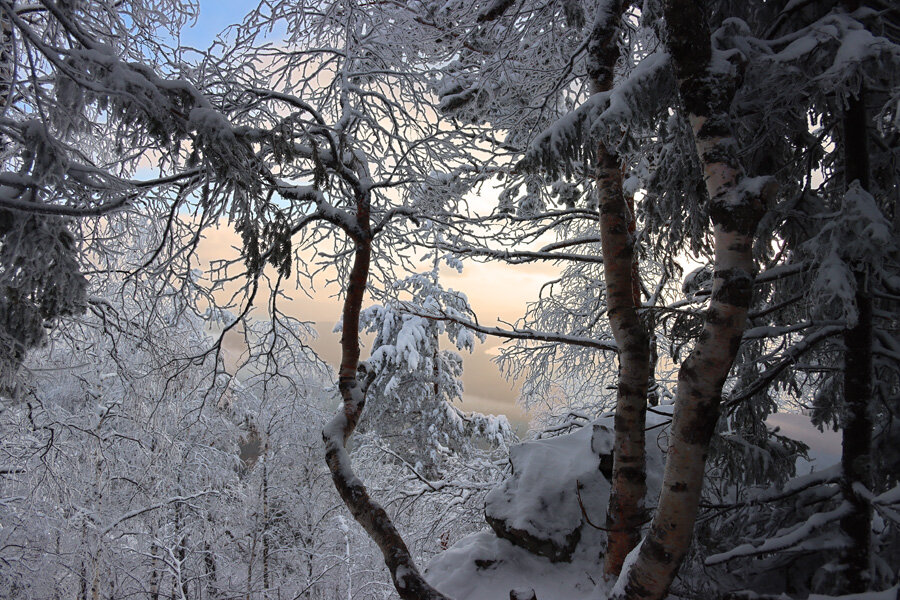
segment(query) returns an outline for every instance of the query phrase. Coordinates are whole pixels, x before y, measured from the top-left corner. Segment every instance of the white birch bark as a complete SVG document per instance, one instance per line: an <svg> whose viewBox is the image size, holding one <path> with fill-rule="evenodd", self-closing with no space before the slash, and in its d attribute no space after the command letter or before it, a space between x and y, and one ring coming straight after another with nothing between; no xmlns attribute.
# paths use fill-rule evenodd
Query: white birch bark
<svg viewBox="0 0 900 600"><path fill-rule="evenodd" d="M704 3L693 0L668 0L664 6L668 35L668 45L675 65L681 99L694 133L696 149L704 172L714 239L714 277L711 297L703 328L693 350L680 369L664 479L656 513L636 558L628 570L622 573L615 599L642 600L663 600L689 547L698 510L708 449L718 419L722 387L734 361L746 323L754 275L752 244L755 231L769 197L774 195L775 189L771 179L746 178L735 155L728 118L730 98L728 81L709 70L712 53Z"/></svg>

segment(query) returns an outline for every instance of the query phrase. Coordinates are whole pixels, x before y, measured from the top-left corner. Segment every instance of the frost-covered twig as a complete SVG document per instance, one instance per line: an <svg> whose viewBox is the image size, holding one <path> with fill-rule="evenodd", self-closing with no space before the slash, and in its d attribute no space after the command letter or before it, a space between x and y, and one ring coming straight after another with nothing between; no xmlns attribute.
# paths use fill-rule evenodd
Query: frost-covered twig
<svg viewBox="0 0 900 600"><path fill-rule="evenodd" d="M805 337L782 353L782 357L780 361L767 369L750 385L733 393L725 406L731 408L745 401L766 387L786 369L797 361L797 359L817 344L844 331L845 327L832 325L823 327Z"/></svg>
<svg viewBox="0 0 900 600"><path fill-rule="evenodd" d="M177 504L186 503L192 500L209 495L217 495L219 492L215 490L207 490L185 496L176 496L149 506L134 510L119 517L100 531L100 536L105 536L121 524L131 519L151 511L173 504Z"/></svg>
<svg viewBox="0 0 900 600"><path fill-rule="evenodd" d="M477 248L469 246L455 246L443 245L441 249L455 254L501 261L510 264L525 264L537 261L565 261L603 264L603 257L594 255L547 251L505 250L486 248Z"/></svg>
<svg viewBox="0 0 900 600"><path fill-rule="evenodd" d="M727 504L703 504L701 508L717 510L729 510L775 502L785 499L817 486L832 484L839 482L842 476L841 464L836 464L826 469L815 471L807 475L792 479L779 491L767 491L751 497L746 501Z"/></svg>
<svg viewBox="0 0 900 600"><path fill-rule="evenodd" d="M465 318L445 312L428 312L408 303L403 303L403 309L407 312L423 318L453 322L479 333L509 339L517 339L541 342L552 342L584 347L610 352L617 352L617 345L611 341L597 340L589 338L559 333L544 332L518 328L506 329L495 327L487 327Z"/></svg>

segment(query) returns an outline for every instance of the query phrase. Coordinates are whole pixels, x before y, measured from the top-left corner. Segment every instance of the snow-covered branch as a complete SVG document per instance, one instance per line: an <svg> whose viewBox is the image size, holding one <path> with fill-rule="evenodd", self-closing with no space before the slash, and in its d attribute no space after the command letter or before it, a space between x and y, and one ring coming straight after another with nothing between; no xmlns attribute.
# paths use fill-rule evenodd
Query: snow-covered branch
<svg viewBox="0 0 900 600"><path fill-rule="evenodd" d="M100 531L100 536L105 536L124 522L149 512L171 505L188 503L193 500L210 495L215 495L219 493L217 490L205 490L194 494L183 496L175 496L149 506L134 510L117 518Z"/></svg>
<svg viewBox="0 0 900 600"><path fill-rule="evenodd" d="M769 539L758 545L748 544L741 545L727 552L713 555L705 559L705 564L710 566L726 562L741 557L746 557L783 551L802 551L828 549L839 549L845 544L843 540L832 535L811 539L812 533L852 513L853 509L852 505L845 501L836 508L826 512L814 514L805 522L789 530Z"/></svg>
<svg viewBox="0 0 900 600"><path fill-rule="evenodd" d="M606 341L559 333L543 332L525 328L515 328L507 329L496 327L487 327L455 314L443 311L437 312L422 311L420 307L403 302L403 308L405 312L428 319L453 322L478 333L508 339L515 339L539 342L559 343L582 347L609 352L617 352L617 347L614 341Z"/></svg>

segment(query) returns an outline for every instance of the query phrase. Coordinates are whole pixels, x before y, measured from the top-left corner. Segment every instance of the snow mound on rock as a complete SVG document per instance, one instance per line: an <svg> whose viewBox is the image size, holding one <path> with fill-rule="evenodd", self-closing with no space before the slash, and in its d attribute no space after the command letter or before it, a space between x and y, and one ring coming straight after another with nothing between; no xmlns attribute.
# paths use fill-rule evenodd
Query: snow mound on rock
<svg viewBox="0 0 900 600"><path fill-rule="evenodd" d="M432 585L455 600L509 600L511 590L534 590L538 599L572 600L582 600L590 594L595 585L582 563L554 563L498 537L491 531L483 531L466 537L432 561L425 572L425 576Z"/></svg>
<svg viewBox="0 0 900 600"><path fill-rule="evenodd" d="M513 475L487 495L485 509L486 520L498 535L532 552L554 561L569 560L580 540L584 523L584 512L595 523L604 518L606 500L610 494L609 476L611 469L611 460L603 460L611 455L613 434L606 424L594 423L592 427L584 427L573 433L555 438L536 440L513 447L509 452Z"/></svg>
<svg viewBox="0 0 900 600"><path fill-rule="evenodd" d="M609 481L614 436L613 418L610 414L570 434L526 442L510 449L513 475L486 496L485 516L493 530L470 535L433 559L426 570L426 578L438 589L457 600L507 600L511 590L527 591L534 589L538 598L587 598L602 580L602 559L606 544L605 533L586 523L585 516L595 525L605 525L610 485ZM671 407L659 407L647 415L647 503L654 506L660 490L668 428L664 425L670 420Z"/></svg>

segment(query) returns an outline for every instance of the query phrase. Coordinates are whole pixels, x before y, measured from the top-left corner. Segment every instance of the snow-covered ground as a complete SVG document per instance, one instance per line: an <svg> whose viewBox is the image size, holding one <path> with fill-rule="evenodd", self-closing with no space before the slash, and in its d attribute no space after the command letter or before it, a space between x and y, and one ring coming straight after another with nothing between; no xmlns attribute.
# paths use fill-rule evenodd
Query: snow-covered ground
<svg viewBox="0 0 900 600"><path fill-rule="evenodd" d="M497 536L490 529L466 537L434 560L426 570L426 577L436 588L457 600L508 600L511 590L534 590L539 599L580 600L590 597L596 585L589 574L597 575L598 563L594 561L553 562L514 545L510 542Z"/></svg>
<svg viewBox="0 0 900 600"><path fill-rule="evenodd" d="M509 600L511 590L524 591L534 590L537 600L606 600L614 582L605 582L598 574L602 569L602 563L584 554L569 563L554 563L543 557L537 556L498 537L490 529L466 537L434 560L426 570L426 576L430 583L456 600ZM900 600L900 586L894 586L888 590L843 596L810 595L807 600ZM782 600L794 600L785 593ZM668 600L680 600L675 596L670 596Z"/></svg>

